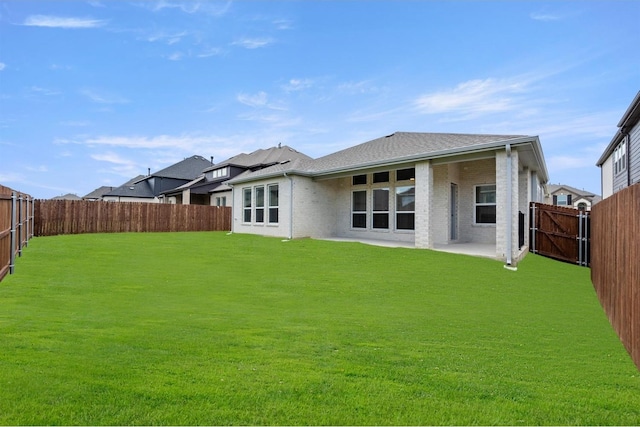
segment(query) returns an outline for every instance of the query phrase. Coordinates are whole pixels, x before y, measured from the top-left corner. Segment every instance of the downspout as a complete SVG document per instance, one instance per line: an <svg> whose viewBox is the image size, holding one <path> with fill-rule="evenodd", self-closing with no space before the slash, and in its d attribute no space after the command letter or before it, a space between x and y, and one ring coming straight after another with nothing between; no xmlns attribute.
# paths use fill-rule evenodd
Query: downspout
<svg viewBox="0 0 640 427"><path fill-rule="evenodd" d="M289 228L288 239L290 240L292 239L293 231L293 180L291 176L289 176L285 171L284 173L284 177L288 178L290 183L289 212Z"/></svg>
<svg viewBox="0 0 640 427"><path fill-rule="evenodd" d="M235 188L233 184L226 184L230 186L232 191L231 204L232 211L231 216L231 229L229 233L227 235L233 234L234 223L235 205Z"/></svg>
<svg viewBox="0 0 640 427"><path fill-rule="evenodd" d="M506 262L507 266L511 266L512 262L512 227L513 223L512 212L513 205L512 196L513 191L512 180L512 167L511 144L506 144L507 163L506 166L507 185L506 186L507 198L506 209L507 213L506 224L507 231L506 250Z"/></svg>

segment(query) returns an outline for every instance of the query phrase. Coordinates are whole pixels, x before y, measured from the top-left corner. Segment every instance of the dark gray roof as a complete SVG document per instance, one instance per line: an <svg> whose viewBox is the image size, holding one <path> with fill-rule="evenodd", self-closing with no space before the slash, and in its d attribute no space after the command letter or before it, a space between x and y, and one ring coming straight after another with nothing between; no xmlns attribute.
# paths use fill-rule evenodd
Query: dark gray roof
<svg viewBox="0 0 640 427"><path fill-rule="evenodd" d="M622 142L624 137L631 129L637 125L640 120L640 92L639 90L635 97L623 115L617 126L619 128L600 158L596 164L596 166L601 166L611 155L620 142Z"/></svg>
<svg viewBox="0 0 640 427"><path fill-rule="evenodd" d="M261 168L288 160L301 159L311 159L310 157L286 145L264 149L260 149L248 154L242 153L207 168L205 172L210 170L217 169L224 166L238 166L251 169L256 168Z"/></svg>
<svg viewBox="0 0 640 427"><path fill-rule="evenodd" d="M288 172L303 175L320 177L381 166L395 165L428 159L488 150L504 147L507 143L516 144L532 144L534 156L542 173L541 178L546 181L547 173L538 139L536 136L435 133L396 132L394 134L379 138L342 150L314 160L302 160L283 163L248 174L241 175L229 181L230 184L281 174Z"/></svg>
<svg viewBox="0 0 640 427"><path fill-rule="evenodd" d="M82 199L101 199L103 195L107 194L108 193L114 189L114 187L112 186L102 186L98 188L89 193L82 197Z"/></svg>
<svg viewBox="0 0 640 427"><path fill-rule="evenodd" d="M192 180L199 176L203 171L211 166L211 162L203 157L202 156L194 155L179 162L153 173L149 177L176 178L177 179ZM148 178L147 176L142 179Z"/></svg>
<svg viewBox="0 0 640 427"><path fill-rule="evenodd" d="M143 175L138 175L138 176L128 181L124 184L120 186L115 188L111 191L103 195L105 196L134 197L153 198L154 195L147 181L143 179L147 177Z"/></svg>

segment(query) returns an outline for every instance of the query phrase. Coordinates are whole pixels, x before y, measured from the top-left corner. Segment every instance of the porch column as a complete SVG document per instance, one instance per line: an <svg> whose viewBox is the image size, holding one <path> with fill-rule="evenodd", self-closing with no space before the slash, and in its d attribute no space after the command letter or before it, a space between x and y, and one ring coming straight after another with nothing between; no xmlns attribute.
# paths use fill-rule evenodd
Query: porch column
<svg viewBox="0 0 640 427"><path fill-rule="evenodd" d="M433 248L433 238L431 230L432 220L433 190L433 168L430 161L420 163L416 163L415 169L415 248Z"/></svg>
<svg viewBox="0 0 640 427"><path fill-rule="evenodd" d="M504 261L511 259L513 265L515 265L519 251L518 246L518 208L519 204L518 153L516 149L512 149L509 157L506 151L500 151L496 153L496 257ZM511 174L507 177L508 165L509 161ZM507 253L509 247L508 240L511 248L510 254ZM510 215L511 222L508 221L508 215ZM511 180L509 187L508 180ZM511 209L508 211L509 204Z"/></svg>
<svg viewBox="0 0 640 427"><path fill-rule="evenodd" d="M182 193L182 204L185 205L190 205L190 189L184 189Z"/></svg>

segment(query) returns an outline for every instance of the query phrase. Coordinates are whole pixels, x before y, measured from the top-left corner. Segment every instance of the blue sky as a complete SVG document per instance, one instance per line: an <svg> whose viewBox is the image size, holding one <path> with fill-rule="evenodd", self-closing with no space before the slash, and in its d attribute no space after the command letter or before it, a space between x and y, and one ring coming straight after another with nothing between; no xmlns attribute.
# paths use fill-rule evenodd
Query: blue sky
<svg viewBox="0 0 640 427"><path fill-rule="evenodd" d="M134 176L162 168L195 154L220 161L239 153L284 143L314 158L397 131L539 135L552 181L600 193L600 173L595 164L616 131L616 125L640 87L640 2L634 1L382 1L35 1L0 1L0 184L43 199L71 192L81 196L102 185L118 186Z"/></svg>

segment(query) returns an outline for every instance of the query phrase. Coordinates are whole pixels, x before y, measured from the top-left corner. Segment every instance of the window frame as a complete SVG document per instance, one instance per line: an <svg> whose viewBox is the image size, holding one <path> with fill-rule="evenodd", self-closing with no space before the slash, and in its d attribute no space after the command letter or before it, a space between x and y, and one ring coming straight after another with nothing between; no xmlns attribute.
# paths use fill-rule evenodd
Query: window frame
<svg viewBox="0 0 640 427"><path fill-rule="evenodd" d="M253 192L251 187L244 187L242 190L243 198L242 203L243 209L243 213L242 222L249 225L252 221L252 214L253 196ZM246 197L248 193L248 198Z"/></svg>
<svg viewBox="0 0 640 427"><path fill-rule="evenodd" d="M497 218L495 218L497 216L497 187L495 183L491 184L482 184L474 185L474 225L487 226L495 226L497 222ZM492 222L478 222L478 209L483 207L494 207L494 221ZM494 202L478 202L478 190L483 187L493 187L494 198Z"/></svg>
<svg viewBox="0 0 640 427"><path fill-rule="evenodd" d="M400 231L415 231L415 185L403 185L394 187L395 197L395 230ZM413 189L413 201L409 203L413 205L413 209L401 209L399 206L401 196L402 197L407 197L401 194L400 191L406 192L409 189ZM400 228L399 225L400 221L399 220L400 216L407 217L411 218L410 222L412 227L406 228Z"/></svg>
<svg viewBox="0 0 640 427"><path fill-rule="evenodd" d="M351 229L367 229L368 201L368 190L364 189L351 190ZM355 193L364 193L364 210L355 210ZM362 222L362 226L356 226L354 219L356 218L356 214L359 218L364 215L364 221Z"/></svg>
<svg viewBox="0 0 640 427"><path fill-rule="evenodd" d="M279 184L275 183L276 184L268 184L266 192L268 212L267 210L267 224L274 225L279 223ZM274 187L276 196L274 201L273 195L273 191Z"/></svg>
<svg viewBox="0 0 640 427"><path fill-rule="evenodd" d="M371 198L372 196L371 209L371 230L390 230L390 223L389 219L390 215L390 187L379 187L377 188L373 188ZM386 210L382 209L377 209L376 202L376 194L386 194ZM378 218L386 218L386 226L380 226L376 224Z"/></svg>
<svg viewBox="0 0 640 427"><path fill-rule="evenodd" d="M258 185L254 187L254 216L253 216L255 224L264 224L265 220L265 185ZM259 193L261 193L261 201L259 198Z"/></svg>

